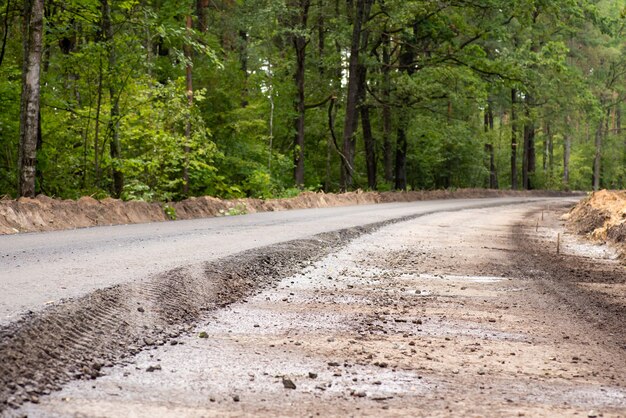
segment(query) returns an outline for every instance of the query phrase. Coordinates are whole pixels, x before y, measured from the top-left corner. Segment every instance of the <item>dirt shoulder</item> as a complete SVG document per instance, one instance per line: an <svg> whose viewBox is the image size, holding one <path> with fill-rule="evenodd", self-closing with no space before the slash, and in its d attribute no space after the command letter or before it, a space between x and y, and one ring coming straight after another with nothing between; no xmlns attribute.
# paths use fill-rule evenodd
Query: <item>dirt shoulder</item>
<svg viewBox="0 0 626 418"><path fill-rule="evenodd" d="M579 234L584 235L597 242L608 242L616 245L621 252L623 257L626 257L626 191L611 191L604 190L594 193L585 199L581 200L565 217L568 223L570 229Z"/></svg>
<svg viewBox="0 0 626 418"><path fill-rule="evenodd" d="M226 200L205 196L167 204L132 201L126 202L109 198L100 201L89 197L84 197L78 200L60 200L41 195L35 198L0 199L0 235L27 232L37 232L80 228L104 225L117 225L168 221L174 217L180 220L193 219L249 213L368 204L461 198L518 197L543 197L572 196L572 193L541 191L513 191L472 189L401 192L354 192L339 194L311 193L307 192L293 198L265 200L255 199L242 199Z"/></svg>

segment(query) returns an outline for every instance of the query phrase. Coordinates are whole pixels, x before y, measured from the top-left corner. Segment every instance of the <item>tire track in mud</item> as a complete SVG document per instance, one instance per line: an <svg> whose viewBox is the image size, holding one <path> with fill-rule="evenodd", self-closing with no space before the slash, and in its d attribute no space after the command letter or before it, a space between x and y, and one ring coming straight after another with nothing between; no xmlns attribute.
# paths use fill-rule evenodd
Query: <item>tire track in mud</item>
<svg viewBox="0 0 626 418"><path fill-rule="evenodd" d="M0 328L0 412L17 407L25 402L39 402L39 397L60 389L62 384L74 379L94 379L101 375L103 368L123 363L124 359L146 349L167 343L174 344L176 338L190 329L192 325L203 313L238 301L296 272L309 263L326 255L356 238L388 224L400 222L423 215L417 215L316 235L308 239L301 239L247 251L205 264L200 268L179 268L156 276L147 282L123 284L99 290L80 298L63 302L40 312L27 314L19 320Z"/></svg>

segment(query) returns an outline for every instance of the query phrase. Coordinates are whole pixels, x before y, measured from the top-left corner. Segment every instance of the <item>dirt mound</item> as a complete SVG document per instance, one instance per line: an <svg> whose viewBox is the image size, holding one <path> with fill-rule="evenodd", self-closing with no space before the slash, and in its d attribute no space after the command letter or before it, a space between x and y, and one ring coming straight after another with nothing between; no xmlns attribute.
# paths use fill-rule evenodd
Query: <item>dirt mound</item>
<svg viewBox="0 0 626 418"><path fill-rule="evenodd" d="M317 208L367 204L458 198L481 198L507 196L549 196L572 195L565 193L537 191L531 192L472 189L450 190L399 192L365 192L359 191L340 194L331 194L306 192L292 198L265 200L248 198L244 199L225 200L207 196L190 198L180 202L164 204L135 201L126 202L110 198L99 201L90 197L83 197L78 200L59 200L41 195L34 198L0 199L0 234L47 231L106 225L115 225L165 221L173 219L192 219L249 213L309 208Z"/></svg>
<svg viewBox="0 0 626 418"><path fill-rule="evenodd" d="M626 254L626 191L611 191L603 190L595 193L583 200L566 215L569 225L578 233L587 235L595 240L615 243L621 247L623 254Z"/></svg>

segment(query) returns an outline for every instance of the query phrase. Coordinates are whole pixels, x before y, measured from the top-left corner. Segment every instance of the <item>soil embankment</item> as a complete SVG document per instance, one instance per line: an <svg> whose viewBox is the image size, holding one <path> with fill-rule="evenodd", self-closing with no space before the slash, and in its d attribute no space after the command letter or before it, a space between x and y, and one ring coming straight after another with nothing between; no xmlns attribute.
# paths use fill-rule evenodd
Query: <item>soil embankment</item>
<svg viewBox="0 0 626 418"><path fill-rule="evenodd" d="M570 227L576 232L580 234L586 235L594 240L608 242L612 243L618 246L621 251L623 258L626 254L626 191L611 191L604 190L594 193L580 202L565 216Z"/></svg>
<svg viewBox="0 0 626 418"><path fill-rule="evenodd" d="M221 216L235 214L355 205L457 198L481 198L505 196L564 196L573 194L556 192L538 191L529 192L475 189L463 189L459 190L418 191L408 192L365 192L359 191L340 194L311 193L307 192L293 198L265 200L251 198L227 200L207 196L187 199L179 202L165 204L136 201L124 201L108 198L99 201L90 197L83 197L78 200L60 200L41 195L35 198L0 199L0 235L27 232L37 232L80 228L103 225L115 225L165 221L175 218L181 220Z"/></svg>

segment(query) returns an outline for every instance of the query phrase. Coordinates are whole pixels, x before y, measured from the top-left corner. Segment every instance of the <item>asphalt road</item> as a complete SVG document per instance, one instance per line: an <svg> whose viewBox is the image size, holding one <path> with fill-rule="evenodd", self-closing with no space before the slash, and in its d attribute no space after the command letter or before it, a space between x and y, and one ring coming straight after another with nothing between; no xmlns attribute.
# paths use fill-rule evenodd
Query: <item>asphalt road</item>
<svg viewBox="0 0 626 418"><path fill-rule="evenodd" d="M495 199L466 199L384 204L252 214L248 215L162 223L89 228L76 230L0 236L0 325L14 321L27 311L38 311L48 304L84 295L96 289L127 282L144 280L155 274L175 268L217 259L242 251L285 241L307 237L319 233L407 216L488 206L495 206L533 201L560 200L552 198L499 198Z"/></svg>

